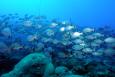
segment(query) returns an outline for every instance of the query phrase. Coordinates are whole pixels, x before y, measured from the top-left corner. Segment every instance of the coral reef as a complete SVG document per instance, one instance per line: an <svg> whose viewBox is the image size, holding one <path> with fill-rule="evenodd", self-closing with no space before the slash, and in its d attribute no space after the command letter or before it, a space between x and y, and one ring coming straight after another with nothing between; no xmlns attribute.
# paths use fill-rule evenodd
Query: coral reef
<svg viewBox="0 0 115 77"><path fill-rule="evenodd" d="M31 54L27 56L23 59L17 64L16 65L12 71L8 73L1 76L2 77L35 77L40 75L44 75L44 77L49 77L49 75L53 73L54 69L54 68L53 64L52 64L50 59L45 56L44 54L40 53L34 53L32 54Z"/></svg>
<svg viewBox="0 0 115 77"><path fill-rule="evenodd" d="M81 77L83 76L72 75L72 73L68 70L69 69L63 66L56 67L56 70L55 68L51 61L51 59L47 57L42 53L32 53L34 54L30 54L21 60L19 63L15 65L14 69L8 73L2 75L1 77L39 77L37 76L42 77L55 77L53 76L58 77Z"/></svg>

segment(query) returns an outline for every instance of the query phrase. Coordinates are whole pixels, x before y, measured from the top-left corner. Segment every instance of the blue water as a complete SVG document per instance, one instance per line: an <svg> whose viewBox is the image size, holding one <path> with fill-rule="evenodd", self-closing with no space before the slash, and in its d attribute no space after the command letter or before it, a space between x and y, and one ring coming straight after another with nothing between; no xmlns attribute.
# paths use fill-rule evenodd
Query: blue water
<svg viewBox="0 0 115 77"><path fill-rule="evenodd" d="M85 26L90 26L97 27L108 25L113 27L114 29L115 23L115 0L0 0L0 14L18 13L21 15L29 13L28 14L44 15L48 17L49 19L53 19L55 18L61 20L70 20L70 18L72 22L78 24L76 25Z"/></svg>

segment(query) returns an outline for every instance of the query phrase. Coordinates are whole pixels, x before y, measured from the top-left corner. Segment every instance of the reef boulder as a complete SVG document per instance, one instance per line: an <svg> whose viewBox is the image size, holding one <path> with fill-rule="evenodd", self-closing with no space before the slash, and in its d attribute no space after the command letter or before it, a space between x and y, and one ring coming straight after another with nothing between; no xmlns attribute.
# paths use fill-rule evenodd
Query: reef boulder
<svg viewBox="0 0 115 77"><path fill-rule="evenodd" d="M30 54L24 58L17 64L15 65L14 69L10 72L3 75L0 77L36 77L40 76L49 77L48 74L49 76L52 72L53 74L54 67L52 63L51 64L51 59L47 57L42 53L34 53Z"/></svg>

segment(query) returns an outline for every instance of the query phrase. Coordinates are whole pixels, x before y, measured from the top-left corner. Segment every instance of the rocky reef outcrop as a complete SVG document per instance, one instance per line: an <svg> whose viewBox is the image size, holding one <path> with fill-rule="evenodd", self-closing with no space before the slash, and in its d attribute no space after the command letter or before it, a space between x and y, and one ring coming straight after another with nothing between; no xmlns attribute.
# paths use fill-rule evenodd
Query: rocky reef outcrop
<svg viewBox="0 0 115 77"><path fill-rule="evenodd" d="M70 72L68 68L63 66L59 66L55 68L53 64L52 63L51 58L49 58L42 53L33 53L26 56L26 57L22 59L19 63L16 64L13 70L8 73L2 75L1 77L83 77L78 75L73 75L71 71Z"/></svg>
<svg viewBox="0 0 115 77"><path fill-rule="evenodd" d="M27 56L23 59L17 64L15 65L14 69L10 72L3 75L0 77L36 77L42 75L44 75L44 77L48 77L52 72L53 74L54 68L54 67L49 58L47 58L44 54L40 53L34 53L32 54L31 54Z"/></svg>

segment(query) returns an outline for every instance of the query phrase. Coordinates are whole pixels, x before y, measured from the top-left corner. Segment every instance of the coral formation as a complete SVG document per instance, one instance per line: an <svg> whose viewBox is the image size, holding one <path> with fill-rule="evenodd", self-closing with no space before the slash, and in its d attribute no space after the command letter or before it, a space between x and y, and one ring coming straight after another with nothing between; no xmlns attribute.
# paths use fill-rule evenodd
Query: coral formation
<svg viewBox="0 0 115 77"><path fill-rule="evenodd" d="M2 77L35 77L40 75L44 75L44 77L49 77L49 75L53 73L54 69L54 68L53 64L52 64L50 59L45 56L44 54L40 53L34 53L32 54L31 54L27 56L23 59L17 64L16 65L12 71L8 73L1 76Z"/></svg>

